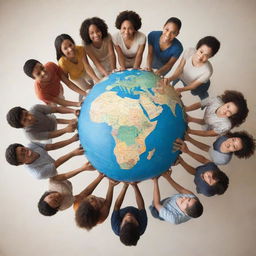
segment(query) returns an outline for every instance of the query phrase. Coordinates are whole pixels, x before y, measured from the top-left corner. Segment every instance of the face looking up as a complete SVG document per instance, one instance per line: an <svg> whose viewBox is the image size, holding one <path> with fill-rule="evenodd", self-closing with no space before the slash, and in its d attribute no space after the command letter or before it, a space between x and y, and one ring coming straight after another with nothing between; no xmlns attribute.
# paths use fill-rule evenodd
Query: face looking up
<svg viewBox="0 0 256 256"><path fill-rule="evenodd" d="M20 146L19 145L16 149L16 156L19 163L20 164L29 164L33 162L37 157L37 153L34 152L30 149L26 147Z"/></svg>
<svg viewBox="0 0 256 256"><path fill-rule="evenodd" d="M213 177L213 171L209 170L210 171L207 171L201 174L201 178L209 185L211 186L216 184L217 180L216 181Z"/></svg>
<svg viewBox="0 0 256 256"><path fill-rule="evenodd" d="M221 150L224 152L233 152L241 150L242 148L243 147L241 138L235 137L231 137L233 138L229 138L221 144Z"/></svg>
<svg viewBox="0 0 256 256"><path fill-rule="evenodd" d="M36 119L33 114L26 110L23 110L21 116L20 120L20 124L24 127L28 127L33 125L36 121Z"/></svg>
<svg viewBox="0 0 256 256"><path fill-rule="evenodd" d="M179 31L177 25L175 23L169 22L171 23L167 23L163 28L163 31L161 36L161 40L163 43L167 43L167 44L172 42L177 35L178 37Z"/></svg>
<svg viewBox="0 0 256 256"><path fill-rule="evenodd" d="M120 228L121 227L122 227L127 223L132 223L136 225L137 227L139 224L137 220L132 213L128 212L124 215L124 216L122 220Z"/></svg>
<svg viewBox="0 0 256 256"><path fill-rule="evenodd" d="M202 64L206 62L212 55L212 49L206 45L203 45L199 47L196 52L193 59L196 63L197 64Z"/></svg>
<svg viewBox="0 0 256 256"><path fill-rule="evenodd" d="M58 208L60 206L62 199L62 195L58 192L53 192L51 193L44 198L44 200L50 207L54 208Z"/></svg>
<svg viewBox="0 0 256 256"><path fill-rule="evenodd" d="M102 208L105 200L103 198L97 197L93 195L89 195L87 198L88 202L96 209L94 210L98 210Z"/></svg>
<svg viewBox="0 0 256 256"><path fill-rule="evenodd" d="M66 39L61 43L61 50L64 55L69 59L70 59L74 58L76 53L75 52L75 46L70 40Z"/></svg>
<svg viewBox="0 0 256 256"><path fill-rule="evenodd" d="M195 198L185 197L181 197L177 199L176 202L181 211L185 212L186 209L191 207L195 202L196 200Z"/></svg>
<svg viewBox="0 0 256 256"><path fill-rule="evenodd" d="M120 30L122 36L124 40L133 40L134 35L136 31L135 30L133 24L128 20L126 20L122 22Z"/></svg>
<svg viewBox="0 0 256 256"><path fill-rule="evenodd" d="M48 73L44 66L40 63L37 63L34 68L32 74L32 75L35 79L36 80L43 82L44 82L48 81L49 77Z"/></svg>
<svg viewBox="0 0 256 256"><path fill-rule="evenodd" d="M102 33L96 25L93 24L89 26L88 33L90 38L93 43L98 43L102 41Z"/></svg>
<svg viewBox="0 0 256 256"><path fill-rule="evenodd" d="M222 117L226 117L228 118L234 115L238 112L238 107L232 102L228 102L226 103L220 107L218 108L216 112L217 116Z"/></svg>

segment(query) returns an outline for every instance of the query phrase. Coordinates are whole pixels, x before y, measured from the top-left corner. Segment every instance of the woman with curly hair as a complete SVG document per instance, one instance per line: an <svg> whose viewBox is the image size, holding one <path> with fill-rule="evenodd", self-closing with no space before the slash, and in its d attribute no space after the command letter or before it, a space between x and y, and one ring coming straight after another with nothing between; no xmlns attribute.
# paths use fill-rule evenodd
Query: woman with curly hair
<svg viewBox="0 0 256 256"><path fill-rule="evenodd" d="M207 60L214 56L218 51L220 47L220 43L215 37L211 36L206 36L198 41L196 48L188 48L184 53L182 57L178 66L175 71L168 79L168 83L172 81L173 86L180 81L181 81L184 87L175 89L180 93L186 91L190 91L192 95L197 95L202 100L208 97L209 95L207 91L210 85L210 78L213 72L212 64Z"/></svg>
<svg viewBox="0 0 256 256"><path fill-rule="evenodd" d="M226 90L223 95L215 97L205 99L200 102L193 104L190 106L184 108L186 112L194 110L200 108L200 107L205 108L204 118L202 119L191 117L187 114L187 121L197 123L203 125L203 130L193 130L188 127L188 133L200 136L215 136L226 133L234 127L241 125L245 120L247 116L249 111L247 106L247 102L242 93L232 90Z"/></svg>
<svg viewBox="0 0 256 256"><path fill-rule="evenodd" d="M115 34L113 36L113 40L114 46L118 56L119 65L121 70L125 70L126 68L130 68L139 69L142 61L142 58L145 47L146 40L146 36L142 33L138 31L141 27L141 20L140 16L136 13L132 11L123 11L117 16L115 24L116 28L120 30Z"/></svg>
<svg viewBox="0 0 256 256"><path fill-rule="evenodd" d="M88 55L93 62L96 68L95 70L98 76L101 77L106 76L116 69L116 59L113 47L111 36L108 32L108 27L105 22L105 21L97 17L92 17L94 18L89 18L84 21L81 26L80 31L80 36L84 42L86 51Z"/></svg>
<svg viewBox="0 0 256 256"><path fill-rule="evenodd" d="M74 40L69 35L65 34L60 34L62 35L57 36L55 40L56 58L57 56L58 63L61 68L67 76L69 76L70 80L74 82L78 87L84 91L91 88L93 83L91 80L93 79L97 83L99 80L89 63L83 46L76 46Z"/></svg>

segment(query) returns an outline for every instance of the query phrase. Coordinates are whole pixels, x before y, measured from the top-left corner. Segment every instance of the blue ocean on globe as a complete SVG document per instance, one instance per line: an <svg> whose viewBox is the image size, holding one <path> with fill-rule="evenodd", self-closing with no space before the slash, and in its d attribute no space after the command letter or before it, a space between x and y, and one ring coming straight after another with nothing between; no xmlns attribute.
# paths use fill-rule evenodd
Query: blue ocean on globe
<svg viewBox="0 0 256 256"><path fill-rule="evenodd" d="M103 173L108 177L115 180L131 182L136 181L140 181L161 175L165 171L174 163L178 156L179 152L173 150L173 142L178 138L183 138L186 128L186 122L184 116L183 105L180 98L171 85L166 85L160 77L151 72L139 70L127 70L125 71L112 73L94 86L86 98L82 106L78 122L78 129L80 142L84 149L86 157L97 170Z"/></svg>

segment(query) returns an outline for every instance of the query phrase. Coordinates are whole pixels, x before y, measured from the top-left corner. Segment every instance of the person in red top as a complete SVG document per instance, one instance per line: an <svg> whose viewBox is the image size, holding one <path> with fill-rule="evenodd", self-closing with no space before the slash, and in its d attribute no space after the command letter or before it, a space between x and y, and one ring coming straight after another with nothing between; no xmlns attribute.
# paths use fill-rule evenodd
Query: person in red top
<svg viewBox="0 0 256 256"><path fill-rule="evenodd" d="M52 104L50 103L58 104L64 106L71 106L80 107L82 102L76 102L65 100L63 94L63 88L61 84L61 81L65 83L69 88L83 96L86 96L86 92L82 90L69 80L59 66L52 62L49 62L44 65L38 61L33 59L29 59L31 60L26 61L23 67L25 74L35 80L35 91L38 98L43 101L47 104Z"/></svg>

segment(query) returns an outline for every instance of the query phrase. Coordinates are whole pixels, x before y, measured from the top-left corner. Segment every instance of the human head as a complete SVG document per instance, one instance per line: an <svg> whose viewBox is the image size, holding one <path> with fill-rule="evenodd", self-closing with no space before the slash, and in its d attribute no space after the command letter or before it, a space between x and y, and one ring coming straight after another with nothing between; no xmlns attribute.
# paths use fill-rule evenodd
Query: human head
<svg viewBox="0 0 256 256"><path fill-rule="evenodd" d="M38 209L41 214L45 216L51 216L57 213L60 205L61 198L60 195L59 197L60 193L53 191L46 191L41 197L38 203Z"/></svg>
<svg viewBox="0 0 256 256"><path fill-rule="evenodd" d="M201 46L205 45L209 47L210 49L211 47L211 56L209 57L213 57L218 51L220 47L220 43L219 40L212 36L207 36L205 37L200 39L197 44L196 47L197 51Z"/></svg>
<svg viewBox="0 0 256 256"><path fill-rule="evenodd" d="M32 78L32 79L36 79L35 78L32 74L35 67L37 63L41 63L37 60L33 59L30 59L26 61L23 67L23 69L26 75Z"/></svg>
<svg viewBox="0 0 256 256"><path fill-rule="evenodd" d="M160 39L163 43L170 44L171 44L174 39L178 36L181 26L181 22L178 18L172 17L167 20L163 28L162 34Z"/></svg>
<svg viewBox="0 0 256 256"><path fill-rule="evenodd" d="M92 229L95 225L96 226L99 220L100 214L100 210L93 207L88 200L85 200L81 202L76 211L75 215L75 219L78 226L82 228L86 228L88 230Z"/></svg>
<svg viewBox="0 0 256 256"><path fill-rule="evenodd" d="M23 128L23 125L21 123L21 119L23 111L25 111L27 110L23 108L18 106L19 107L15 107L9 110L6 117L7 121L9 124L11 126L15 128Z"/></svg>
<svg viewBox="0 0 256 256"><path fill-rule="evenodd" d="M130 222L126 222L120 229L120 235L119 233L120 241L127 246L132 246L132 245L136 246L138 241L140 237L140 234L138 229L138 225L137 225L134 223Z"/></svg>
<svg viewBox="0 0 256 256"><path fill-rule="evenodd" d="M194 200L192 205L187 207L185 210L185 213L189 216L193 218L197 218L201 216L203 212L203 206L199 200L198 198L194 198L196 199Z"/></svg>
<svg viewBox="0 0 256 256"><path fill-rule="evenodd" d="M230 121L231 121L232 127L238 126L242 124L245 120L247 116L249 111L247 106L247 102L242 93L239 92L234 90L227 90L220 96L224 104L231 102L235 104L238 110L237 113L229 117Z"/></svg>
<svg viewBox="0 0 256 256"><path fill-rule="evenodd" d="M242 148L239 150L233 151L236 157L237 156L239 158L248 158L254 154L255 148L255 139L249 134L245 131L241 131L239 132L235 132L233 133L229 132L226 136L230 138L236 138L241 140Z"/></svg>
<svg viewBox="0 0 256 256"><path fill-rule="evenodd" d="M169 23L174 23L176 25L178 32L180 31L182 24L181 20L175 17L172 17L168 19L164 25L165 26Z"/></svg>
<svg viewBox="0 0 256 256"><path fill-rule="evenodd" d="M73 39L67 34L62 34L56 37L54 45L55 45L56 53L56 57L58 61L62 56L66 56L65 55L62 50L62 44L64 40L69 40L74 46L75 44L75 43Z"/></svg>
<svg viewBox="0 0 256 256"><path fill-rule="evenodd" d="M142 23L141 22L141 18L136 12L132 11L125 10L127 11L120 12L117 17L115 23L116 28L120 30L123 22L125 21L129 21L133 26L134 30L137 31L141 28Z"/></svg>
<svg viewBox="0 0 256 256"><path fill-rule="evenodd" d="M19 147L24 147L23 145L18 143L14 143L14 144L9 145L7 149L6 150L5 155L6 159L9 164L17 166L21 164L21 162L20 164L17 158L16 151L16 149Z"/></svg>
<svg viewBox="0 0 256 256"><path fill-rule="evenodd" d="M97 17L92 17L94 18L91 18L84 20L80 28L80 35L85 44L89 45L90 43L91 45L92 41L89 34L89 28L91 25L95 25L100 31L102 35L102 39L108 36L108 27L104 20L101 19Z"/></svg>

